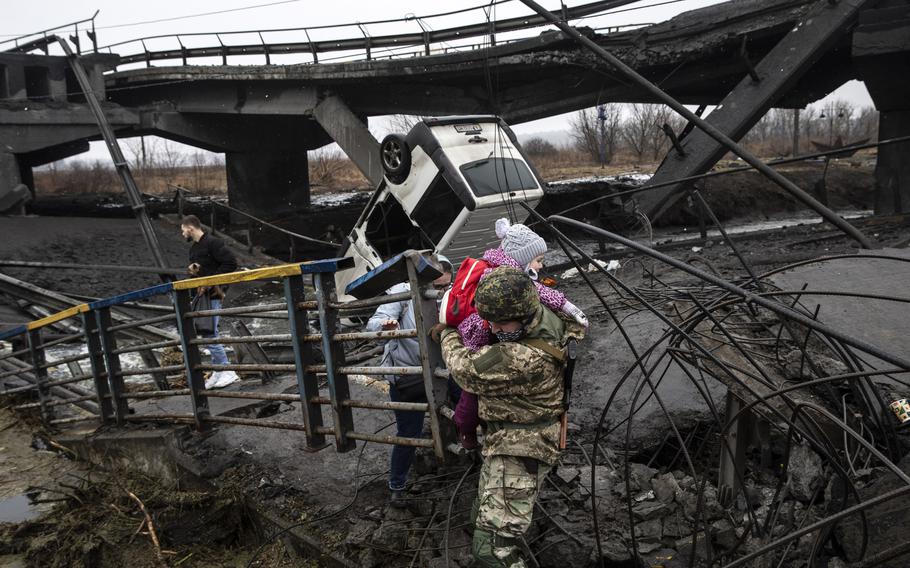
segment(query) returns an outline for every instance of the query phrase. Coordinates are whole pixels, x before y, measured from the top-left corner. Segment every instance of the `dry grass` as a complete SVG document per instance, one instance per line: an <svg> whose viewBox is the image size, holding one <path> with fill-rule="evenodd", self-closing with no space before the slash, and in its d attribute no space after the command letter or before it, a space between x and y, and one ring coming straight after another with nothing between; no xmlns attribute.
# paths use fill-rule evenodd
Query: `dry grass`
<svg viewBox="0 0 910 568"><path fill-rule="evenodd" d="M630 172L653 173L659 164L655 162L641 162L633 154L621 153L609 164L602 166L580 151L562 148L556 151L529 157L546 182L593 176L607 176ZM34 173L38 193L51 194L99 193L104 194L122 193L122 185L114 170L106 163L97 162L93 164L75 163L65 168L52 168ZM202 194L217 195L226 194L226 177L224 165L207 164L200 166L184 166L169 168L134 169L133 174L141 191L148 194L159 195L171 193L170 185L180 185ZM309 175L312 193L322 193L371 189L369 182L353 163L339 152L312 152L309 157Z"/></svg>
<svg viewBox="0 0 910 568"><path fill-rule="evenodd" d="M531 156L530 158L544 180L548 182L594 176L607 176L630 172L652 173L656 168L658 163L639 163L633 156L619 155L612 162L602 167L599 162L593 161L581 151L562 149L546 155Z"/></svg>
<svg viewBox="0 0 910 568"><path fill-rule="evenodd" d="M106 164L96 162L90 165L75 163L66 168L54 168L35 173L35 185L38 194L76 194L81 193L118 194L123 192L123 186L116 172ZM168 169L162 168L132 170L132 174L141 192L153 195L161 195L174 192L168 185L178 185L192 189L199 193L216 195L226 193L226 174L223 166L208 165L200 167L188 166Z"/></svg>
<svg viewBox="0 0 910 568"><path fill-rule="evenodd" d="M89 164L76 162L64 168L58 167L35 172L35 186L39 194L78 194L82 193L119 194L124 190L117 174L109 164L100 162ZM212 195L223 195L227 193L226 171L223 165L208 165L201 166L185 166L165 168L132 169L132 174L138 186L143 193L154 195L168 194L174 192L170 186L177 185L190 189L197 193ZM311 159L309 165L311 189L314 193L367 189L370 185L363 175L349 159L341 157L335 157L328 159Z"/></svg>

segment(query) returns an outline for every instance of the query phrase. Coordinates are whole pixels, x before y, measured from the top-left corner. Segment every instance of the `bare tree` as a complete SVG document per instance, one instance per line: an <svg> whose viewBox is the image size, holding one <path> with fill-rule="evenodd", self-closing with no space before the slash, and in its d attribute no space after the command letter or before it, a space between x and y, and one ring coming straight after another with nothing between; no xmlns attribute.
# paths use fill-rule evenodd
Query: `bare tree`
<svg viewBox="0 0 910 568"><path fill-rule="evenodd" d="M395 114L397 115L391 115L389 121L389 131L392 133L408 133L414 125L420 121L420 117L413 115Z"/></svg>
<svg viewBox="0 0 910 568"><path fill-rule="evenodd" d="M179 144L167 139L158 139L156 146L156 166L161 169L173 174L179 168L185 164L187 158L182 152Z"/></svg>
<svg viewBox="0 0 910 568"><path fill-rule="evenodd" d="M342 153L336 148L328 147L324 147L308 152L309 164L309 176L311 183L318 185L329 185L340 172L344 169L346 160Z"/></svg>
<svg viewBox="0 0 910 568"><path fill-rule="evenodd" d="M557 153L557 148L550 142L540 137L534 137L522 144L522 147L527 154L533 157L551 156Z"/></svg>
<svg viewBox="0 0 910 568"><path fill-rule="evenodd" d="M144 174L150 169L149 157L149 152L147 146L145 136L140 136L121 140L127 151L130 168L137 172Z"/></svg>
<svg viewBox="0 0 910 568"><path fill-rule="evenodd" d="M854 132L856 137L861 138L878 139L879 113L873 106L866 106L859 109L855 119Z"/></svg>
<svg viewBox="0 0 910 568"><path fill-rule="evenodd" d="M664 105L654 105L654 128L649 131L649 135L646 138L646 146L649 151L652 160L656 161L669 150L671 143L670 139L663 130L663 126L667 124L677 136L681 131L685 124L685 120L669 107Z"/></svg>
<svg viewBox="0 0 910 568"><path fill-rule="evenodd" d="M668 109L661 105L635 103L629 106L629 117L625 120L621 133L623 139L639 160L643 159L648 152L650 158L656 160L659 156L661 151L667 144L666 136L661 127L669 118Z"/></svg>
<svg viewBox="0 0 910 568"><path fill-rule="evenodd" d="M189 161L193 176L195 189L202 189L206 179L206 175L207 171L210 167L208 157L204 152L198 150L189 156Z"/></svg>

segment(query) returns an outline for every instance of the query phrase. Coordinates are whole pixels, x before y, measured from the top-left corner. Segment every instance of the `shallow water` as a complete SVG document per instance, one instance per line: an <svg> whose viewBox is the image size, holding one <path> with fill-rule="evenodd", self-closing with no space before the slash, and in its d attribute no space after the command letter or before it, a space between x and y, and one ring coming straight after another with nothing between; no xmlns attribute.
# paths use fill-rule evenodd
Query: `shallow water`
<svg viewBox="0 0 910 568"><path fill-rule="evenodd" d="M36 509L27 495L22 494L0 501L0 522L18 523L38 517L41 513Z"/></svg>

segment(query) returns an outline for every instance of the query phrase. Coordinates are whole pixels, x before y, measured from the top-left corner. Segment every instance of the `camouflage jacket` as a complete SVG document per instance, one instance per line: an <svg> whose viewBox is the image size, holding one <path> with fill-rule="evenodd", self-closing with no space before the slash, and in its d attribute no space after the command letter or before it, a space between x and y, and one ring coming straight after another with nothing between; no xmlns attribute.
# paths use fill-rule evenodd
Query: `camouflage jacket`
<svg viewBox="0 0 910 568"><path fill-rule="evenodd" d="M480 417L486 421L488 426L483 452L484 456L503 455L531 457L552 465L556 462L559 452L559 419L563 411L563 362L544 350L522 342L507 342L492 344L473 353L465 347L455 329L450 328L442 333L442 354L453 378L463 389L478 395ZM565 321L545 307L541 307L528 327L527 339L543 340L560 348L564 347L569 337L582 338L585 328L572 322Z"/></svg>

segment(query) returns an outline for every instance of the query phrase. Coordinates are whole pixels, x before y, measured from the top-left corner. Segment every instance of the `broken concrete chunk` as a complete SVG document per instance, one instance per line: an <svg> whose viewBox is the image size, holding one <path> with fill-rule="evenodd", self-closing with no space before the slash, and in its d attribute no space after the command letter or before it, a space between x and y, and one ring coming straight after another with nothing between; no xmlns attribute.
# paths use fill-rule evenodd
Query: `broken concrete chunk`
<svg viewBox="0 0 910 568"><path fill-rule="evenodd" d="M791 449L789 462L787 468L789 489L791 494L794 498L804 502L810 501L815 491L824 485L823 461L819 455L809 448L807 444L795 444Z"/></svg>
<svg viewBox="0 0 910 568"><path fill-rule="evenodd" d="M657 501L645 501L634 506L632 510L635 519L640 520L649 520L665 516L674 510L671 505Z"/></svg>
<svg viewBox="0 0 910 568"><path fill-rule="evenodd" d="M663 524L661 518L656 518L651 520L642 522L635 524L634 528L636 534L641 540L649 542L659 542L663 535Z"/></svg>
<svg viewBox="0 0 910 568"><path fill-rule="evenodd" d="M614 485L614 475L606 466L598 466L595 470L596 474L595 487L596 496L599 498L605 498L609 497L610 492ZM588 466L577 467L579 473L578 484L585 489L585 494L590 491L591 485L591 476L592 468Z"/></svg>
<svg viewBox="0 0 910 568"><path fill-rule="evenodd" d="M722 548L729 550L734 548L738 540L735 529L732 523L725 519L722 519L711 523L711 530L713 537L713 542Z"/></svg>
<svg viewBox="0 0 910 568"><path fill-rule="evenodd" d="M651 483L654 493L658 500L665 503L669 503L674 501L680 488L676 479L671 473L667 473L658 476L652 479Z"/></svg>
<svg viewBox="0 0 910 568"><path fill-rule="evenodd" d="M655 498L655 494L653 490L649 490L649 491L638 494L632 499L636 502L641 502L649 500L653 500Z"/></svg>
<svg viewBox="0 0 910 568"><path fill-rule="evenodd" d="M580 473L579 469L572 467L561 466L557 468L556 474L564 483L568 484L572 482L580 476Z"/></svg>
<svg viewBox="0 0 910 568"><path fill-rule="evenodd" d="M643 464L633 463L629 463L630 479L633 485L633 489L645 490L650 488L650 480L657 474L657 470L649 467Z"/></svg>
<svg viewBox="0 0 910 568"><path fill-rule="evenodd" d="M378 525L373 521L365 519L360 519L350 529L344 542L346 546L359 547L367 543Z"/></svg>

